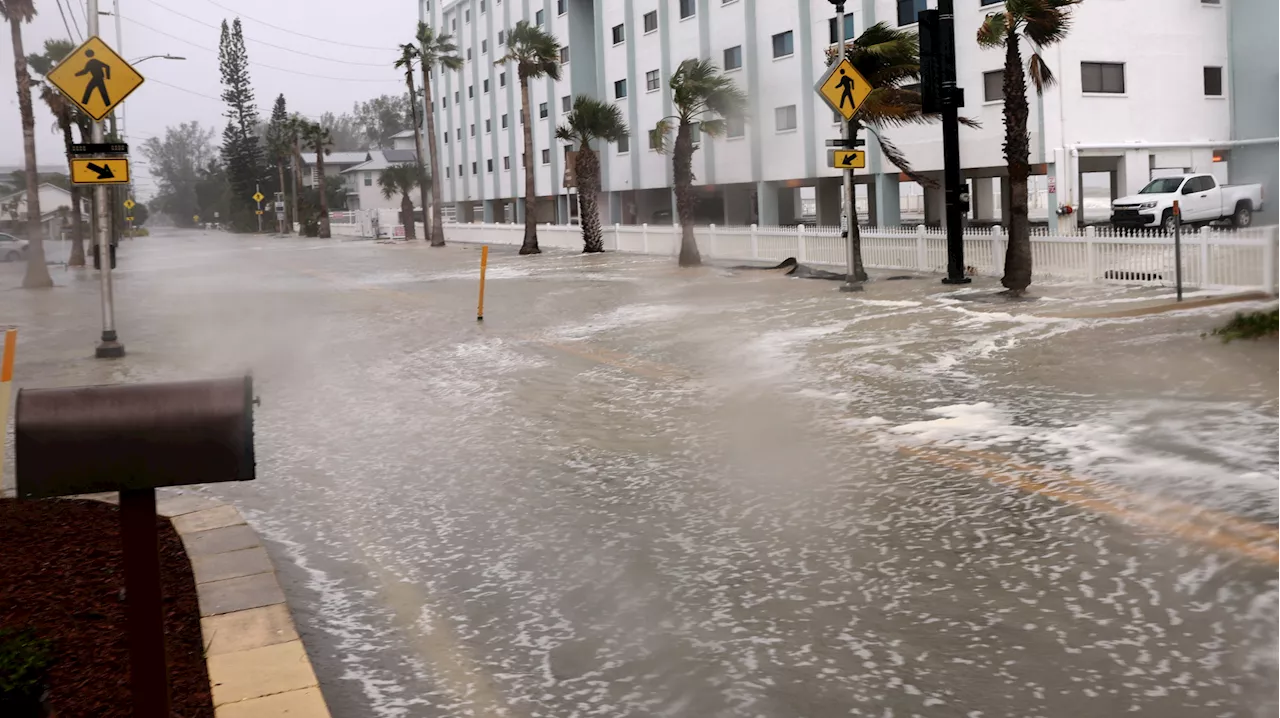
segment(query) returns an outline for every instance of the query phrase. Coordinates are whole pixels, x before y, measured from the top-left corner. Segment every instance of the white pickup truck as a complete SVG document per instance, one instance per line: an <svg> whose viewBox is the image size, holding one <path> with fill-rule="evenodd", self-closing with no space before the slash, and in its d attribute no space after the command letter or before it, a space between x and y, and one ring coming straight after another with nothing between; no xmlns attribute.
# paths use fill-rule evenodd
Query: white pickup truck
<svg viewBox="0 0 1280 718"><path fill-rule="evenodd" d="M1154 179L1136 195L1122 197L1112 201L1111 224L1121 227L1160 227L1171 233L1174 229L1173 202L1178 200L1182 225L1204 225L1217 220L1230 219L1235 227L1248 227L1252 222L1252 215L1263 207L1263 187L1259 184L1237 185L1219 185L1211 174L1187 174Z"/></svg>

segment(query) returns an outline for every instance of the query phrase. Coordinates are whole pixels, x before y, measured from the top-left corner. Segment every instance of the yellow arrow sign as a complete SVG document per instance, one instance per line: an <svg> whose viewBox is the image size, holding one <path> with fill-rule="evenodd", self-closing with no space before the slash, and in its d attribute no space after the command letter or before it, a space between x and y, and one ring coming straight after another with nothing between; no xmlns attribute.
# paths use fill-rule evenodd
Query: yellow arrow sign
<svg viewBox="0 0 1280 718"><path fill-rule="evenodd" d="M815 86L816 91L834 111L840 114L846 121L850 120L872 90L872 86L854 67L847 58L831 66Z"/></svg>
<svg viewBox="0 0 1280 718"><path fill-rule="evenodd" d="M126 209L133 209L137 204L130 198L125 200L123 204Z"/></svg>
<svg viewBox="0 0 1280 718"><path fill-rule="evenodd" d="M858 169L865 168L865 151L853 150L843 150L837 149L828 151L828 163L830 167L841 169Z"/></svg>
<svg viewBox="0 0 1280 718"><path fill-rule="evenodd" d="M259 192L255 192L255 193L252 197L255 202L260 202L264 199L264 195Z"/></svg>
<svg viewBox="0 0 1280 718"><path fill-rule="evenodd" d="M129 182L129 163L127 158L121 157L110 158L73 158L70 162L71 183L78 185L114 184L125 184Z"/></svg>
<svg viewBox="0 0 1280 718"><path fill-rule="evenodd" d="M144 78L97 36L92 36L68 56L48 74L47 79L69 98L77 106L95 120L102 120L132 92L143 83Z"/></svg>

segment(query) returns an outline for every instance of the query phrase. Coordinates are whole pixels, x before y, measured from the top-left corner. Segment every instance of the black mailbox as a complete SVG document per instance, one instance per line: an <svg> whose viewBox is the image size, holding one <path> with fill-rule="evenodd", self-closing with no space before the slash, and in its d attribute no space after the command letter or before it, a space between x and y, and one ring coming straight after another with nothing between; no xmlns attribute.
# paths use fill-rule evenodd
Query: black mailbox
<svg viewBox="0 0 1280 718"><path fill-rule="evenodd" d="M184 382L21 390L17 397L15 417L15 467L17 495L24 499L191 484L253 480L255 476L252 412L253 398L252 377Z"/></svg>

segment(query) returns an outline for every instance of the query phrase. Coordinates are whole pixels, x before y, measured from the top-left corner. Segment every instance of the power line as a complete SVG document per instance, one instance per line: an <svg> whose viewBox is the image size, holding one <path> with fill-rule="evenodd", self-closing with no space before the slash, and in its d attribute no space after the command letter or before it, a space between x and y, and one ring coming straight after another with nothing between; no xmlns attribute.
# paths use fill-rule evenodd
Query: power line
<svg viewBox="0 0 1280 718"><path fill-rule="evenodd" d="M234 13L244 18L282 32L294 35L315 41L333 45L338 45L355 48L377 50L387 50L387 47L368 46L348 43L329 39L312 36L266 22L249 16L239 11L221 4L213 0L206 0L211 4L216 6L228 12Z"/></svg>
<svg viewBox="0 0 1280 718"><path fill-rule="evenodd" d="M247 40L288 52L308 57L336 63L357 66L365 66L385 68L391 66L393 62L378 63L360 62L341 60L297 50L248 36L245 36ZM218 25L212 24L190 16L168 7L152 0L146 0L151 4L195 23L217 30L222 28ZM381 48L385 51L390 51L392 48Z"/></svg>
<svg viewBox="0 0 1280 718"><path fill-rule="evenodd" d="M77 27L77 34L73 34L67 20L67 16L64 12L62 0L56 0L56 3L65 28L68 34L68 38L73 41L77 41L78 29L78 24ZM72 14L72 21L75 19L74 14Z"/></svg>
<svg viewBox="0 0 1280 718"><path fill-rule="evenodd" d="M350 82L371 83L379 82L400 84L400 80L396 79L335 77L293 70L251 60L248 60L248 65L275 70L282 72L321 79ZM132 23L156 33L211 53L217 54L219 51L193 42L187 39L155 28L129 17L121 15L122 18Z"/></svg>
<svg viewBox="0 0 1280 718"><path fill-rule="evenodd" d="M221 98L198 92L151 77L147 77L147 82L152 82L174 89L196 96L214 101L221 104L225 101ZM322 116L308 115L304 113L296 112L290 114L297 114L310 119L320 120ZM158 137L149 137L146 139L161 139Z"/></svg>

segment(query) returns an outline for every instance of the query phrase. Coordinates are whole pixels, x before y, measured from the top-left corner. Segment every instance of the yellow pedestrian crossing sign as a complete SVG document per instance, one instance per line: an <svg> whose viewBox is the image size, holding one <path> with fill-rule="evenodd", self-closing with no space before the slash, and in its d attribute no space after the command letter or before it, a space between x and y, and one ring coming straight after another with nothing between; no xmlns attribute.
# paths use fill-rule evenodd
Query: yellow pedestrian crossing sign
<svg viewBox="0 0 1280 718"><path fill-rule="evenodd" d="M92 36L69 55L50 72L47 79L69 98L75 105L96 121L104 118L145 80L142 76L97 36Z"/></svg>
<svg viewBox="0 0 1280 718"><path fill-rule="evenodd" d="M865 151L857 150L853 150L833 149L828 151L828 163L830 167L840 169L858 169L865 168Z"/></svg>
<svg viewBox="0 0 1280 718"><path fill-rule="evenodd" d="M130 210L134 208L137 204L130 198L125 200L123 204L126 209Z"/></svg>
<svg viewBox="0 0 1280 718"><path fill-rule="evenodd" d="M816 92L827 102L830 107L847 121L851 119L873 89L868 81L857 71L848 59L844 58L829 68L815 87Z"/></svg>
<svg viewBox="0 0 1280 718"><path fill-rule="evenodd" d="M260 192L256 192L252 197L255 202L260 202L264 199L264 195Z"/></svg>

